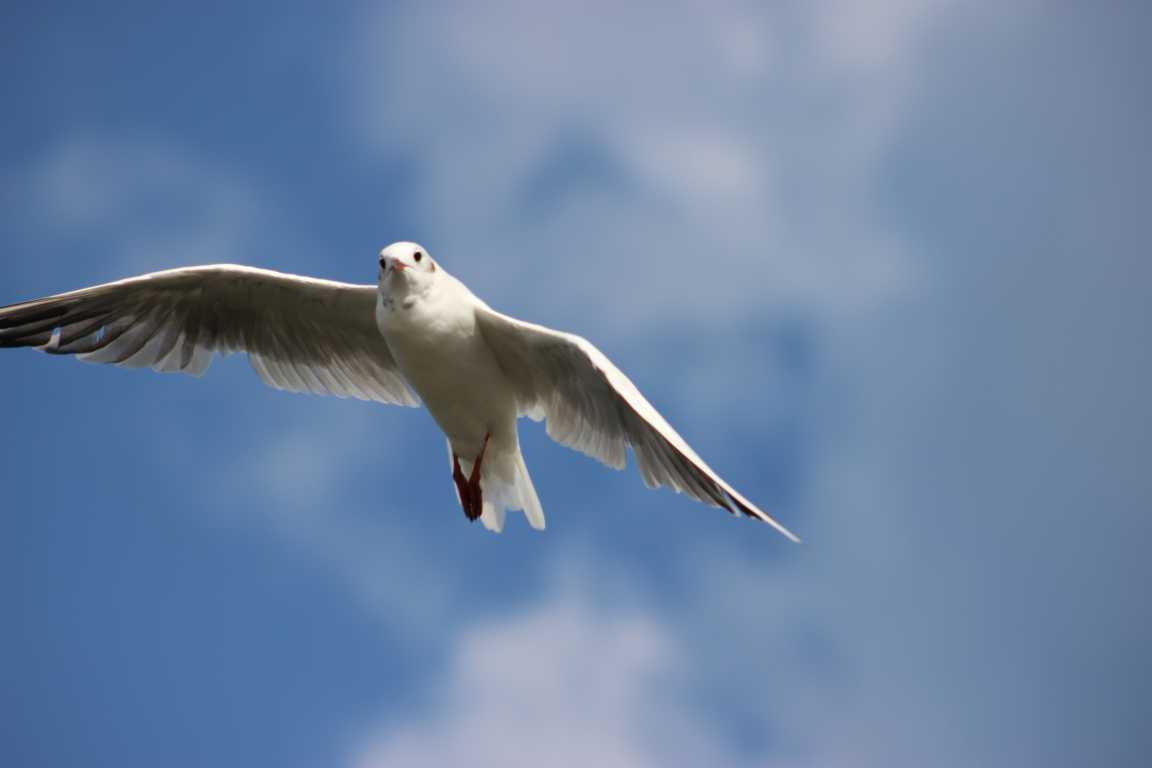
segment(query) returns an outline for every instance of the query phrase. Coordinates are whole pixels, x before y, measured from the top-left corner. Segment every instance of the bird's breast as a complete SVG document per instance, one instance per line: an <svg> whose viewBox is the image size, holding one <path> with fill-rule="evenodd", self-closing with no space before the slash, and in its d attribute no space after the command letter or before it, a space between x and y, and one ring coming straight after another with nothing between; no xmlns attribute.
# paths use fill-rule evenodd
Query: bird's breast
<svg viewBox="0 0 1152 768"><path fill-rule="evenodd" d="M458 451L465 455L471 454L470 445L478 449L487 433L499 439L509 424L515 425L516 407L513 392L505 376L477 328L473 313L446 313L426 312L418 306L407 311L394 310L381 329L400 370Z"/></svg>

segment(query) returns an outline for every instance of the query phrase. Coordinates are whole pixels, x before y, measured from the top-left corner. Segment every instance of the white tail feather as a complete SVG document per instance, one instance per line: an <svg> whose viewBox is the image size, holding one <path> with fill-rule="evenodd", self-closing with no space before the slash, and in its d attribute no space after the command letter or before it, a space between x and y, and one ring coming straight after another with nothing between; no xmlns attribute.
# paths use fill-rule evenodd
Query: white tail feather
<svg viewBox="0 0 1152 768"><path fill-rule="evenodd" d="M506 509L502 506L496 506L490 500L485 499L483 505L483 510L480 519L481 523L490 531L497 533L502 532L505 521Z"/></svg>
<svg viewBox="0 0 1152 768"><path fill-rule="evenodd" d="M515 452L502 455L488 452L482 466L480 484L483 495L483 508L480 521L488 530L499 533L503 530L507 510L522 510L532 528L542 531L545 527L544 513L521 452L517 446ZM474 463L460 458L460 464L463 474L469 475ZM452 450L449 444L450 455Z"/></svg>
<svg viewBox="0 0 1152 768"><path fill-rule="evenodd" d="M531 527L537 530L543 530L545 526L545 519L543 510L521 452L517 450L515 458L516 464L516 489L519 500L519 506L523 511Z"/></svg>

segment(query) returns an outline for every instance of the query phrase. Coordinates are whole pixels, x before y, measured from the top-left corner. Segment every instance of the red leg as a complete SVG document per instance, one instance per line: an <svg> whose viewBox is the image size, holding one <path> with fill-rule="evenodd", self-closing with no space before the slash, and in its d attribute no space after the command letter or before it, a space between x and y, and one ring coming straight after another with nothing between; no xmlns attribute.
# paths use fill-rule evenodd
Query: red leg
<svg viewBox="0 0 1152 768"><path fill-rule="evenodd" d="M453 479L456 485L459 495L461 504L464 511L469 520L473 521L480 515L479 511L474 512L473 495L471 486L469 480L465 478L459 464L459 460L457 455L453 452Z"/></svg>
<svg viewBox="0 0 1152 768"><path fill-rule="evenodd" d="M490 432L484 438L481 449L475 461L469 477L469 483L478 484L480 475L481 467L486 450L490 437Z"/></svg>
<svg viewBox="0 0 1152 768"><path fill-rule="evenodd" d="M483 507L482 490L480 484L480 479L483 460L490 436L490 432L485 437L480 451L475 460L469 477L465 478L459 464L459 457L453 452L453 479L456 485L464 512L470 521L474 521L482 515Z"/></svg>
<svg viewBox="0 0 1152 768"><path fill-rule="evenodd" d="M481 449L474 462L468 481L469 492L473 506L473 515L469 518L474 520L482 514L483 508L483 499L481 486L480 484L482 464L490 436L490 432L485 437Z"/></svg>

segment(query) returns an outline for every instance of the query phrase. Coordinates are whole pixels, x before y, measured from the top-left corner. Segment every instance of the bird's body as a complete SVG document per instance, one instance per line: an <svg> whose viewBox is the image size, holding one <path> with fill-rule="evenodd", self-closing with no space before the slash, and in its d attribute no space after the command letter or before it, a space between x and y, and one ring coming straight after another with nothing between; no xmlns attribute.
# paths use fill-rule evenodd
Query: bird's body
<svg viewBox="0 0 1152 768"><path fill-rule="evenodd" d="M647 485L665 485L712 505L767 522L795 541L796 537L728 485L705 464L619 369L585 339L511 318L490 308L414 243L401 242L381 251L378 285L350 285L229 264L164 271L0 308L0 347L33 346L53 354L72 354L89 361L201 374L216 352L245 351L261 379L278 388L413 406L423 403L447 437L457 493L467 516L501 531L506 509L522 509L533 527L544 528L544 514L519 447L517 421L520 416L546 420L550 437L619 469L626 464L626 448L631 448Z"/></svg>
<svg viewBox="0 0 1152 768"><path fill-rule="evenodd" d="M453 459L461 462L461 473L470 473L479 455L484 452L479 486L489 498L486 504L481 496L482 521L491 529L499 530L504 523L501 503L524 508L534 526L543 527L543 513L531 514L540 505L525 470L523 479L518 470L523 463L518 440L516 403L513 386L480 334L475 309L482 304L462 283L445 273L438 282L438 290L421 291L399 272L393 271L393 277L380 290L376 313L377 324L409 386L414 390L446 436ZM521 492L530 491L531 498L520 501ZM518 487L526 479L527 488Z"/></svg>
<svg viewBox="0 0 1152 768"><path fill-rule="evenodd" d="M471 459L478 453L486 435L491 434L492 446L515 446L516 406L512 388L488 347L479 340L472 293L452 278L437 295L412 297L407 303L397 300L386 303L382 297L377 312L377 323L404 377L444 432L457 455Z"/></svg>

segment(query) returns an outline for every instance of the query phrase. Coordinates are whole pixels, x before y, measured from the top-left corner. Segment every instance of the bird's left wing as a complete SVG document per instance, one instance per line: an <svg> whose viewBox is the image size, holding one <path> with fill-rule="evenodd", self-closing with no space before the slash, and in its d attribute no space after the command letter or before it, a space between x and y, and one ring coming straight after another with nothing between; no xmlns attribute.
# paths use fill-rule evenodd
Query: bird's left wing
<svg viewBox="0 0 1152 768"><path fill-rule="evenodd" d="M645 482L649 487L666 486L706 503L768 523L794 542L799 540L794 534L735 490L714 472L693 450L628 379L602 352L584 338L518 320L497 312L481 303L475 308L479 330L514 388L520 413L538 420L545 417L548 436L617 469L626 466L626 448L630 445Z"/></svg>
<svg viewBox="0 0 1152 768"><path fill-rule="evenodd" d="M162 271L0 308L0 347L33 346L53 354L75 354L82 360L198 375L207 368L215 353L246 352L263 381L276 388L407 405L419 404L398 369L386 342L375 326L376 287L335 282L235 265L214 265Z"/></svg>

